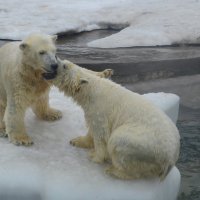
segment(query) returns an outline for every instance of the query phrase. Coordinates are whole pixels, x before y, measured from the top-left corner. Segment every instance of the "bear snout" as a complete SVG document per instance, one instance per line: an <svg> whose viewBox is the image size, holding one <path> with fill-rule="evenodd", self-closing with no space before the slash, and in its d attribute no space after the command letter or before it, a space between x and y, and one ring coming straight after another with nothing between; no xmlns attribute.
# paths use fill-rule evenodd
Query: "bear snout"
<svg viewBox="0 0 200 200"><path fill-rule="evenodd" d="M52 64L51 67L52 70L55 71L57 70L58 66L58 64Z"/></svg>

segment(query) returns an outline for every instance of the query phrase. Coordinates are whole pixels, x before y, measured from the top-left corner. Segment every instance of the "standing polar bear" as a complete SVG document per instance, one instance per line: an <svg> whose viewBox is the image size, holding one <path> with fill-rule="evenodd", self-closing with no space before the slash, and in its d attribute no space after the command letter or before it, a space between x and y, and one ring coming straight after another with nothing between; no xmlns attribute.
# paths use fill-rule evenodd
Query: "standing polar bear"
<svg viewBox="0 0 200 200"><path fill-rule="evenodd" d="M26 133L24 122L25 112L28 107L32 107L35 114L42 119L51 121L59 119L62 117L61 111L49 107L49 93L51 84L51 79L55 78L57 73L58 61L56 55L56 49L55 42L58 36L51 36L39 33L37 34L32 34L26 38L21 42L12 42L7 44L0 48L0 136L8 136L11 142L18 145L28 145L32 144L32 140ZM107 71L106 70L102 72L92 72L99 76L107 76Z"/></svg>
<svg viewBox="0 0 200 200"><path fill-rule="evenodd" d="M141 95L134 93L111 81L94 76L84 71L76 65L68 61L64 61L59 66L57 78L53 81L56 86L67 95L72 96L75 101L83 108L87 124L89 128L87 135L73 139L70 143L75 146L86 148L95 148L89 153L93 162L102 163L107 160L111 160L112 165L106 169L106 172L116 177L123 179L133 179L159 177L163 179L175 164L178 158L179 154L180 138L178 130L171 120L159 109Z"/></svg>
<svg viewBox="0 0 200 200"><path fill-rule="evenodd" d="M40 34L32 34L26 38L21 42L11 42L6 44L0 48L0 136L8 136L11 142L18 145L28 145L32 144L32 140L26 133L24 122L25 112L28 107L32 107L36 115L41 118L47 120L55 120L61 118L62 116L61 112L49 107L48 96L51 84L43 78L51 79L55 77L58 65L56 57L56 48L54 43L57 37Z"/></svg>

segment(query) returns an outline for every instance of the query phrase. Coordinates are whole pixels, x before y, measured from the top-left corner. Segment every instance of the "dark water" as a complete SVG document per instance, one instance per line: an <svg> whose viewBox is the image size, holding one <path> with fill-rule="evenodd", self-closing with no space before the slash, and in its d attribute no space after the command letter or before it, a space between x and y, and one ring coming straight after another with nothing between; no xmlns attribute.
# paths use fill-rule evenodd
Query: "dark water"
<svg viewBox="0 0 200 200"><path fill-rule="evenodd" d="M178 121L177 126L180 132L181 136L181 151L179 160L177 165L181 173L182 180L181 183L181 189L180 194L178 200L200 200L200 109L195 109L197 110L193 110L189 111L188 109L185 114L183 110L183 115L190 115L189 119L182 120L182 119Z"/></svg>

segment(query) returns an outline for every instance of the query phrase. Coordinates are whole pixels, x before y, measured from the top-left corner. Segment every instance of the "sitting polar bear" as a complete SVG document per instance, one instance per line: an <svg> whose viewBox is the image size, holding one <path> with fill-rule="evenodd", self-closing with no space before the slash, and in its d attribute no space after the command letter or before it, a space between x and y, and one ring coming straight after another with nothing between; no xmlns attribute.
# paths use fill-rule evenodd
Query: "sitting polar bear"
<svg viewBox="0 0 200 200"><path fill-rule="evenodd" d="M147 178L160 177L161 181L166 176L169 171L175 164L178 158L179 154L180 138L178 130L171 120L159 109L141 95L134 93L119 85L109 80L102 79L86 72L76 65L68 61L63 61L59 66L57 78L52 83L67 95L72 97L84 110L86 121L89 128L87 135L73 139L70 143L78 147L89 148L94 148L90 154L91 160L98 163L102 163L111 159L112 165L107 168L106 172L116 177L123 179L130 179Z"/></svg>
<svg viewBox="0 0 200 200"><path fill-rule="evenodd" d="M26 38L21 42L12 42L7 44L0 48L0 136L8 136L11 142L18 145L28 145L32 144L32 141L26 133L24 122L25 111L28 107L32 107L33 111L39 118L52 121L61 118L62 116L61 112L49 107L49 92L51 84L51 80L56 76L58 64L57 62L55 42L57 36L51 36L37 33L39 34L32 34ZM102 77L110 75L107 70L100 72L90 72Z"/></svg>

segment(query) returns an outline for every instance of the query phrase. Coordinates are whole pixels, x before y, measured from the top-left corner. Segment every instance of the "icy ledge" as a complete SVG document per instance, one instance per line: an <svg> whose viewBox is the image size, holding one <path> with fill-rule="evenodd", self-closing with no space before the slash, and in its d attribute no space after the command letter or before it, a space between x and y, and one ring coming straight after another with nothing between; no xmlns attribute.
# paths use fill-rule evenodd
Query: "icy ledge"
<svg viewBox="0 0 200 200"><path fill-rule="evenodd" d="M86 150L76 148L69 145L69 140L79 135L87 133L81 108L75 105L70 98L67 98L60 94L57 89L53 88L50 96L52 106L56 107L63 111L63 119L57 122L51 123L38 120L30 110L27 112L26 119L27 129L35 144L31 147L18 147L11 144L6 139L0 138L0 144L1 148L0 155L0 199L19 200L35 199L42 200L96 200L159 200L175 200L178 194L180 183L180 174L178 169L174 167L163 182L159 182L159 180L152 180L146 181L142 180L136 181L124 181L115 179L108 176L103 172L104 166L93 163L88 160ZM159 93L144 94L144 96L152 101L167 113L174 122L176 122L179 106L179 97L173 94Z"/></svg>

